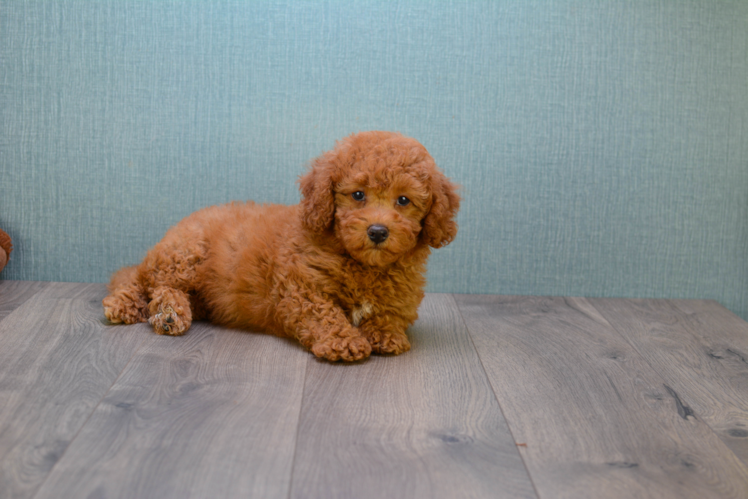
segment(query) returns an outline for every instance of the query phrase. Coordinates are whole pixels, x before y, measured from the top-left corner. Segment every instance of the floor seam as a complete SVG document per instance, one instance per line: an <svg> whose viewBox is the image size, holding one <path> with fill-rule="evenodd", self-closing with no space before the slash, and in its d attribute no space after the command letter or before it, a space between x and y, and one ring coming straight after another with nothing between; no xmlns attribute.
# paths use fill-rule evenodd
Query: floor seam
<svg viewBox="0 0 748 500"><path fill-rule="evenodd" d="M296 432L294 442L294 449L292 459L287 498L292 498L291 494L294 482L294 475L296 468L298 445L301 423L301 417L303 412L305 397L306 399L306 386L310 364L310 360L309 353L305 352L307 358L304 370L304 379L302 387L302 392L297 421Z"/></svg>
<svg viewBox="0 0 748 500"><path fill-rule="evenodd" d="M539 493L532 475L522 454L517 448L517 442L513 431L504 411L499 398L488 374L469 328L465 320L464 315L454 295L450 294L461 320L480 363L485 379L490 387L499 408L499 410L515 445L516 452L519 456L536 497L538 499L542 498Z"/></svg>

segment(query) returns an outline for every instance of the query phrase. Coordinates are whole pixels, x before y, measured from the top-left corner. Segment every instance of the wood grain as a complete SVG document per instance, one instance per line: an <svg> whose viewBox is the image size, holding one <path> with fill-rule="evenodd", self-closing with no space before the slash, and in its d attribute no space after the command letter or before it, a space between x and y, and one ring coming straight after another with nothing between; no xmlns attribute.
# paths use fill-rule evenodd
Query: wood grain
<svg viewBox="0 0 748 500"><path fill-rule="evenodd" d="M381 356L354 365L322 363L291 341L196 323L185 338L155 336L148 325L114 326L104 321L100 301L106 292L103 285L0 281L0 497L536 497L748 497L748 324L713 301L699 301L428 295L410 335L414 349L398 357Z"/></svg>
<svg viewBox="0 0 748 500"><path fill-rule="evenodd" d="M103 285L57 283L45 284L16 284L14 289L28 293L40 289L0 322L0 337L3 346L0 350L0 486L0 497L28 497L32 496L101 400L142 340L137 331L126 331L118 327L107 327L102 323L103 313L100 302L106 292Z"/></svg>
<svg viewBox="0 0 748 500"><path fill-rule="evenodd" d="M28 281L9 281L0 281L0 322L14 310L38 292L42 290L50 284L48 282Z"/></svg>
<svg viewBox="0 0 748 500"><path fill-rule="evenodd" d="M566 298L476 296L458 295L456 299L515 438L527 446L519 448L534 483L541 497L745 497L748 493L748 470L700 418L694 415L689 406L611 326L587 300Z"/></svg>
<svg viewBox="0 0 748 500"><path fill-rule="evenodd" d="M41 497L287 497L289 488L294 447L306 365L310 355L297 345L275 337L225 329L204 323L196 323L185 337L170 337L145 334L147 340L98 407L88 423L59 462L39 492Z"/></svg>
<svg viewBox="0 0 748 500"><path fill-rule="evenodd" d="M409 332L413 350L397 357L376 357L357 365L345 365L314 361L309 364L298 438L291 497L535 497L534 492L499 407L451 296L429 294L419 310L420 318Z"/></svg>
<svg viewBox="0 0 748 500"><path fill-rule="evenodd" d="M680 396L697 417L706 422L744 463L748 465L748 324L714 301L671 300L591 299L592 303Z"/></svg>

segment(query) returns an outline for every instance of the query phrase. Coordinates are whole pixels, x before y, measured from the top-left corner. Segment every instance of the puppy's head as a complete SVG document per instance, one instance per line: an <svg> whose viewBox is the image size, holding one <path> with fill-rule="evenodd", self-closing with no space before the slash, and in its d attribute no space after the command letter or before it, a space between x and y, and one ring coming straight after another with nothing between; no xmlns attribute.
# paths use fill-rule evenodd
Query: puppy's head
<svg viewBox="0 0 748 500"><path fill-rule="evenodd" d="M311 170L300 179L302 216L303 223L309 231L320 233L332 229L348 253L357 260L370 266L386 266L421 244L439 248L451 242L457 234L457 226L454 219L459 207L460 199L453 184L442 174L427 151L419 142L396 133L386 132L363 132L348 137L338 142L335 148L313 161Z"/></svg>

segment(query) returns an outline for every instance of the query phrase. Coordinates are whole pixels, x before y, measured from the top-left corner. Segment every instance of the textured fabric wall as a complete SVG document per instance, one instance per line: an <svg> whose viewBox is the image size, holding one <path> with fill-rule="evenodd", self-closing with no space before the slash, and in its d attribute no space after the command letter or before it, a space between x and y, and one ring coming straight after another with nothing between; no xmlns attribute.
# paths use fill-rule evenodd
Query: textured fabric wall
<svg viewBox="0 0 748 500"><path fill-rule="evenodd" d="M423 142L446 173L463 186L464 202L457 241L432 256L428 290L480 293L714 298L748 319L748 2L743 1L389 2L185 2L103 1L29 2L2 0L0 10L0 225L14 237L16 248L3 279L103 281L119 266L137 262L171 224L198 208L235 199L293 203L299 200L295 182L308 161L351 132L374 129L398 130Z"/></svg>

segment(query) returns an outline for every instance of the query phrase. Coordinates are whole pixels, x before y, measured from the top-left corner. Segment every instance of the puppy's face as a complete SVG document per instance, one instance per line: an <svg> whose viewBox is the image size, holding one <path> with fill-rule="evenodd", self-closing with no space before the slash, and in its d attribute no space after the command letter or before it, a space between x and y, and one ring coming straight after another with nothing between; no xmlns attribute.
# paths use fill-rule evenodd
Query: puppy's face
<svg viewBox="0 0 748 500"><path fill-rule="evenodd" d="M384 132L363 132L348 137L339 142L335 148L313 161L311 170L299 180L302 193L301 211L302 223L308 231L319 234L332 230L347 252L355 259L367 265L381 267L393 263L419 245L439 248L453 241L457 231L455 217L461 203L455 187L440 171L427 151L419 142L396 133Z"/></svg>
<svg viewBox="0 0 748 500"><path fill-rule="evenodd" d="M414 176L407 173L406 169L398 166L386 169L387 175L377 175L377 172L365 169L354 169L340 182L334 187L335 199L335 217L334 228L337 236L351 256L362 263L373 266L384 266L394 262L417 245L423 221L431 205L431 197L427 186Z"/></svg>

